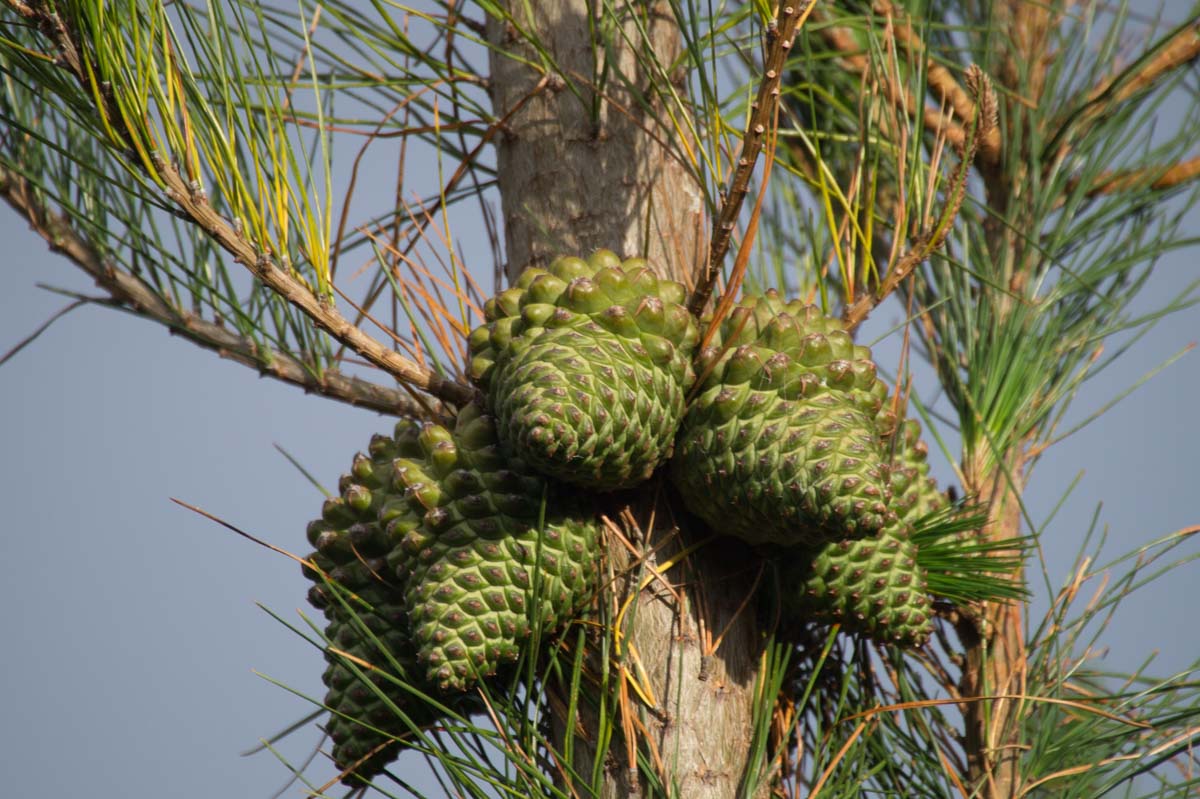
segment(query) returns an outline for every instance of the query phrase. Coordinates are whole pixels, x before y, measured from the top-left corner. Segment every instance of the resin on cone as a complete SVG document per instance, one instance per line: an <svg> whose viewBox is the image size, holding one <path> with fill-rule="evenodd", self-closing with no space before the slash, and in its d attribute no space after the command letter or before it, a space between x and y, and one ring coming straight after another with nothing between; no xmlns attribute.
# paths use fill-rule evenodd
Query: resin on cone
<svg viewBox="0 0 1200 799"><path fill-rule="evenodd" d="M548 476L599 491L627 488L645 480L669 455L693 379L692 356L698 337L697 324L684 305L685 291L681 284L657 278L648 263L640 258L622 261L609 250L599 250L586 259L561 257L544 269L526 269L514 286L488 301L485 307L485 324L473 331L470 337L470 377L485 391L506 450Z"/></svg>
<svg viewBox="0 0 1200 799"><path fill-rule="evenodd" d="M406 597L419 659L428 680L443 689L464 690L518 657L535 629L547 633L569 620L590 600L598 568L598 526L589 509L574 494L550 483L519 460L508 458L500 447L494 420L474 404L460 411L454 430L428 423L420 433L421 457L396 461L396 473L407 487L411 502L423 512L422 523L405 534L396 567L406 584Z"/></svg>
<svg viewBox="0 0 1200 799"><path fill-rule="evenodd" d="M721 324L698 357L696 370L703 381L685 416L671 464L671 477L689 508L718 532L736 535L753 544L812 547L831 540L875 535L897 520L890 506L888 469L881 439L896 424L886 404L887 387L877 378L869 350L855 345L839 323L798 302L785 303L774 293L743 300Z"/></svg>

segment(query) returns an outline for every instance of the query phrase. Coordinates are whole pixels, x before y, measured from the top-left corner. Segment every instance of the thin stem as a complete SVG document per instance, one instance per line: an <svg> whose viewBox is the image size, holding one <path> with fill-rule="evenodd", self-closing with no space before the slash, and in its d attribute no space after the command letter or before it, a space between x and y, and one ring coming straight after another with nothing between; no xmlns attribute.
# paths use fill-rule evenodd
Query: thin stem
<svg viewBox="0 0 1200 799"><path fill-rule="evenodd" d="M979 112L969 92L954 77L949 70L926 55L922 37L914 31L907 15L902 9L898 9L888 0L875 0L876 11L886 16L892 21L892 28L897 42L915 56L923 58L926 62L926 81L931 92L941 101L949 105L960 120L974 120ZM992 126L983 135L978 146L979 156L986 163L993 164L998 162L1001 154L1001 140L998 126ZM965 140L965 132L959 124L955 136L947 135L948 140L960 148Z"/></svg>
<svg viewBox="0 0 1200 799"><path fill-rule="evenodd" d="M813 8L812 0L800 0L798 5L781 5L773 26L768 31L768 51L756 98L751 107L752 113L744 135L741 152L730 188L714 225L706 271L698 282L689 302L689 308L695 315L700 315L710 298L730 243L735 224L748 191L749 182L766 139L768 128L774 118L779 104L780 88L784 65L800 25L807 19Z"/></svg>
<svg viewBox="0 0 1200 799"><path fill-rule="evenodd" d="M949 195L936 223L920 233L909 250L904 253L888 271L876 292L864 294L844 310L843 319L849 329L857 327L875 307L899 287L902 282L922 263L941 247L949 233L965 198L967 190L967 174L981 144L987 137L987 132L995 128L993 111L996 102L990 82L986 76L975 64L968 69L968 87L978 100L971 102L976 114L966 146L961 153L961 158L949 181Z"/></svg>

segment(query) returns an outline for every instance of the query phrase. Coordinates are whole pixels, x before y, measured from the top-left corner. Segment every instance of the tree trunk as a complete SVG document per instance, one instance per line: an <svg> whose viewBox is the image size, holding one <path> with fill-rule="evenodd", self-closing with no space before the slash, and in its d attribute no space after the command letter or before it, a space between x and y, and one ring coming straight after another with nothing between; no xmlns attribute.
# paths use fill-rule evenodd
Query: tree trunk
<svg viewBox="0 0 1200 799"><path fill-rule="evenodd" d="M646 256L661 274L689 284L705 250L702 195L696 178L670 147L679 133L659 127L663 103L653 95L645 55L653 51L661 64L671 64L679 51L679 35L672 17L655 3L635 2L603 7L604 20L588 18L590 4L555 0L551 2L503 4L512 18L509 22L489 20L491 91L495 115L507 121L498 142L498 167L509 277L563 253L583 255L603 246L625 257ZM611 505L613 514L626 503L634 506L641 533L630 537L636 556L610 536L609 563L627 575L612 587L608 603L620 607L629 591L636 594L636 612L625 613L626 663L634 680L634 650L657 707L649 707L632 690L627 693L638 723L624 719L629 738L614 741L605 758L602 797L635 796L641 790L630 760L631 744L641 748L667 787L690 799L736 797L747 763L760 638L752 602L742 606L752 588L758 561L734 541L706 546L669 570L663 579L640 585L638 576L675 557L691 538L669 506L662 481L657 479ZM581 705L575 768L586 776L595 758L595 722ZM504 54L512 53L549 69L548 74ZM607 29L614 12L624 21L621 31ZM544 47L545 60L529 43L530 34ZM710 644L724 633L719 649Z"/></svg>
<svg viewBox="0 0 1200 799"><path fill-rule="evenodd" d="M599 4L555 0L537 3L503 2L514 22L489 19L491 94L495 113L500 119L521 103L525 103L505 124L498 141L498 179L502 202L509 276L563 253L585 254L602 246L625 256L639 255L650 259L663 273L677 280L689 279L704 251L702 192L677 149L669 146L680 138L677 129L665 128L640 103L662 112L663 106L650 87L663 81L647 71L643 60L653 51L661 64L671 64L680 52L679 35L672 16L659 3L639 2ZM623 34L604 30L614 13L624 19ZM529 43L529 33L536 37L548 55L544 60ZM676 88L682 85L683 74L670 76ZM542 65L544 73L511 55ZM604 18L587 18L591 7Z"/></svg>

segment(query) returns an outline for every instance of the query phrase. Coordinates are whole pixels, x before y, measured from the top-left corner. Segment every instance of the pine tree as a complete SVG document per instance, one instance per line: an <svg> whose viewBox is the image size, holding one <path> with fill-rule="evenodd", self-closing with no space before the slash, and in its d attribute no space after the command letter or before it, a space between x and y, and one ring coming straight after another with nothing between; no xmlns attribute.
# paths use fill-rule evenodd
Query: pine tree
<svg viewBox="0 0 1200 799"><path fill-rule="evenodd" d="M1063 413L1105 362L1103 343L1192 303L1192 292L1137 318L1130 307L1162 254L1194 243L1179 221L1196 200L1195 100L1182 89L1200 49L1200 6L1174 27L1096 2L868 2L716 5L686 2L395 4L330 1L311 5L5 0L0 7L0 194L52 247L89 275L112 303L280 381L402 420L372 442L346 442L349 472L296 549L327 622L297 629L325 651L329 696L319 722L332 733L339 780L395 792L389 760L406 749L426 753L449 795L648 796L1013 796L1190 795L1200 782L1190 746L1200 710L1195 681L1106 674L1085 657L1088 626L1132 589L1149 563L1167 564L1186 535L1147 545L1096 603L1075 602L1086 568L1068 578L1047 620L1025 629L1026 571L1036 536L1020 502L1040 455L1065 436ZM690 409L722 403L703 381L745 373L792 403L764 365L788 335L820 334L862 370L807 363L827 400L800 393L812 412L867 431L838 457L880 463L855 502L887 496L867 525L860 510L807 506L803 542L753 537L762 520L743 507L697 506L691 454L637 485L573 491L603 522L563 520L556 484L515 459L479 408L513 405L474 374L478 326L520 316L496 294L561 261L606 250L645 262L694 315L698 350ZM446 643L431 618L451 626L493 601L484 587L438 617L427 604L491 557L520 571L521 591L556 590L523 619L525 594L500 596L500 623ZM437 166L432 192L415 199L402 173L392 208L358 209L351 199L381 142ZM901 362L877 363L851 340L885 302L900 318ZM854 590L853 563L904 582L886 586L904 621L882 623ZM776 337L744 310L773 289L792 315ZM486 234L492 268L467 260L457 237L472 226ZM1168 98L1187 97L1186 124L1164 134L1153 125ZM928 458L951 455L957 485L945 494L928 481ZM494 350L549 319L533 313L486 339ZM490 635L506 643L455 672L455 646L473 654Z"/></svg>

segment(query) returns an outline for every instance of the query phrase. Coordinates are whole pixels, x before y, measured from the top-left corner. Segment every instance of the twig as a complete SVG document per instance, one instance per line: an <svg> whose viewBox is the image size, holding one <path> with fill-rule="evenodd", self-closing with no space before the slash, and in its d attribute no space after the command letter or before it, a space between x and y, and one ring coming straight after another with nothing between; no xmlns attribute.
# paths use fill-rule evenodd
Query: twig
<svg viewBox="0 0 1200 799"><path fill-rule="evenodd" d="M975 98L976 115L966 147L960 153L960 160L950 178L950 188L946 203L935 225L924 230L916 237L912 247L902 255L888 271L877 290L872 293L865 293L844 310L843 319L849 329L857 327L876 306L899 287L900 283L945 242L966 195L968 171L976 155L980 143L989 127L994 127L997 102L990 81L977 65L972 64L967 71L968 86Z"/></svg>
<svg viewBox="0 0 1200 799"><path fill-rule="evenodd" d="M291 355L262 346L250 339L215 323L169 305L141 278L105 262L96 250L75 229L66 217L52 213L39 201L26 180L0 166L0 196L30 223L32 229L46 241L51 251L65 256L83 270L119 305L167 326L172 333L181 335L227 359L258 369L260 373L301 387L305 390L382 413L397 415L419 415L422 407L403 391L330 370L316 376L311 367Z"/></svg>
<svg viewBox="0 0 1200 799"><path fill-rule="evenodd" d="M0 358L0 366L2 366L33 342L59 319L76 309L88 303L87 299L80 298L70 303L53 314L32 332L11 348Z"/></svg>
<svg viewBox="0 0 1200 799"><path fill-rule="evenodd" d="M550 84L549 76L545 76L502 117L489 125L474 148L462 159L449 179L432 201L421 204L421 219L409 209L407 214L412 223L409 229L405 231L407 243L402 250L397 250L402 256L407 257L423 237L424 232L434 217L428 213L428 206L434 204L435 200L450 194L456 189L459 182L469 171L471 164L477 161L480 154L490 143L497 133L505 130L513 116L521 111L529 101L543 92ZM347 191L347 201L340 219L336 241L342 242L347 215L350 204L348 200L354 188L360 160L366 149L366 144L356 157L351 175L351 184ZM380 294L376 292L362 302L363 309L370 309ZM333 275L341 248L340 244L334 249L331 275ZM362 319L361 313L356 320L357 325ZM379 133L380 138L389 134ZM382 233L382 224L379 228Z"/></svg>
<svg viewBox="0 0 1200 799"><path fill-rule="evenodd" d="M1088 197L1117 193L1137 188L1147 188L1157 191L1169 189L1200 177L1200 155L1187 160L1178 162L1168 167L1147 167L1130 170L1107 171L1100 174L1093 182L1087 193ZM1077 182L1071 185L1072 190L1076 187Z"/></svg>
<svg viewBox="0 0 1200 799"><path fill-rule="evenodd" d="M997 699L1045 704L1076 709L1132 728L1144 730L1153 730L1153 725L1130 716L1106 711L1095 706L1109 699L1105 697L1098 697L1090 702L1046 696L1039 696L1026 693L999 692L990 694L916 700L899 702L871 707L842 717L838 722L846 723L860 719L871 719L878 715L922 708L957 705L982 704Z"/></svg>
<svg viewBox="0 0 1200 799"><path fill-rule="evenodd" d="M1123 81L1126 76L1125 72L1105 80L1095 87L1089 95L1089 103L1093 103L1102 99L1111 92L1111 101L1116 102L1124 101L1136 93L1152 85L1166 74L1200 56L1200 20L1180 31L1161 45L1161 49L1143 65L1142 69Z"/></svg>
<svg viewBox="0 0 1200 799"><path fill-rule="evenodd" d="M370 145L382 137L382 129L397 113L408 110L408 105L423 94L423 89L411 94L382 116L356 154L349 171L347 186L342 201L342 209L338 222L334 239L336 243L330 255L330 272L331 278L337 274L346 228L349 223L349 214L358 181L360 165Z"/></svg>
<svg viewBox="0 0 1200 799"><path fill-rule="evenodd" d="M693 314L700 315L710 298L730 243L735 223L748 190L749 182L765 140L768 127L778 107L783 67L792 46L798 28L807 19L813 8L813 0L784 0L772 27L768 31L768 50L761 79L749 122L743 137L742 147L731 186L714 224L706 270L692 294L688 306Z"/></svg>
<svg viewBox="0 0 1200 799"><path fill-rule="evenodd" d="M901 282L937 248L931 245L930 237L922 233L916 239L913 246L902 255L887 273L883 281L874 293L865 293L843 311L843 320L848 330L853 330L868 316L870 312L897 288Z"/></svg>
<svg viewBox="0 0 1200 799"><path fill-rule="evenodd" d="M153 176L164 185L168 198L215 241L266 286L303 312L320 328L376 366L402 382L452 404L463 405L475 397L475 391L466 385L447 379L391 350L347 320L331 302L315 295L309 287L289 271L281 270L269 251L260 251L209 204L203 192L197 192L176 168L159 157L155 159ZM84 66L79 54L81 50L60 18L51 12L38 8L34 12L40 28L60 46L66 67L90 96L89 69ZM107 107L96 109L115 125L123 118L113 98L105 96L99 101Z"/></svg>

